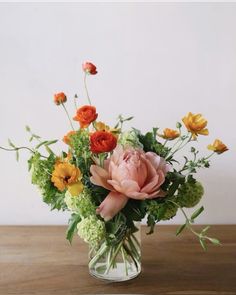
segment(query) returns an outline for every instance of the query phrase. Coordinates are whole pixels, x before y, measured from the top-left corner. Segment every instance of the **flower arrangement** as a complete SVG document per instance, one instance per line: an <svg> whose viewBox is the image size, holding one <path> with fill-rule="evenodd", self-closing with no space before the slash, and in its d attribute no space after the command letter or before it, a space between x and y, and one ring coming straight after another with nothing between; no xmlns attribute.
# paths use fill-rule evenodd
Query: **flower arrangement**
<svg viewBox="0 0 236 295"><path fill-rule="evenodd" d="M203 185L194 177L199 168L209 168L211 157L216 154L221 154L229 149L218 138L207 148L212 152L205 156L200 156L198 150L191 145L189 154L184 156L184 161L177 161L176 155L181 149L197 140L199 135L208 136L207 122L201 114L194 114L190 112L182 119L182 123L177 122L176 129L165 128L161 133L160 128L154 128L145 134L134 128L125 132L123 125L133 117L124 118L120 115L115 126L111 127L100 121L100 116L97 112L96 107L92 106L87 87L87 76L98 74L96 66L87 61L83 66L85 90L89 105L77 105L79 101L76 94L74 100L76 110L72 121L66 108L67 96L62 92L55 94L54 99L55 104L62 107L65 111L72 129L62 138L67 147L60 155L56 155L51 147L58 140L43 140L27 126L26 130L30 136L30 142L36 142L34 147L25 147L17 146L9 140L10 148L0 148L9 151L15 151L18 160L20 150L27 149L31 154L28 162L32 177L32 183L40 189L44 202L51 206L52 210L68 210L71 214L67 234L67 238L71 243L75 232L90 245L90 271L96 276L114 280L116 274L112 273L122 261L125 276L118 280L134 277L140 272L140 245L136 235L138 231L137 223L147 217L148 234L153 233L155 225L162 220L168 220L174 217L179 209L185 217L185 222L177 231L177 236L185 229L189 229L199 240L201 245L205 250L207 241L217 245L221 243L217 239L207 236L208 227L203 228L200 232L196 232L192 225L197 217L203 212L203 207L198 208L189 218L184 209L196 206L201 199L204 193Z"/></svg>

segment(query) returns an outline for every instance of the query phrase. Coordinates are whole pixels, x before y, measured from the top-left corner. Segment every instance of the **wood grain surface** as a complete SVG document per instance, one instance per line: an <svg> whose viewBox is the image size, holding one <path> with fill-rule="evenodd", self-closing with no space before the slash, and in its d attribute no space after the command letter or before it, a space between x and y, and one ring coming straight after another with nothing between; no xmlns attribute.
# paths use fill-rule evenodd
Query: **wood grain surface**
<svg viewBox="0 0 236 295"><path fill-rule="evenodd" d="M143 271L139 277L131 281L120 283L107 283L89 276L87 265L87 245L76 237L71 247L65 239L65 226L30 226L20 227L4 226L0 227L0 295L16 294L129 294L208 295L236 295L236 225L214 225L209 233L220 239L223 245L218 247L210 245L206 254L201 248L198 242L187 230L179 237L175 237L176 226L161 225L156 227L155 234L146 237L146 228L142 227L142 261Z"/></svg>

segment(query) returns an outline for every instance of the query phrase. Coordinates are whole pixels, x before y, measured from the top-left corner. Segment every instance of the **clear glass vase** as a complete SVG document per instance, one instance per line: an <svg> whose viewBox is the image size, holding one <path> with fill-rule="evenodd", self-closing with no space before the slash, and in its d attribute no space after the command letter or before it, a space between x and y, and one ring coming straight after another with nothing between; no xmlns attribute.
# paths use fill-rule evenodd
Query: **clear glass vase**
<svg viewBox="0 0 236 295"><path fill-rule="evenodd" d="M134 232L127 231L118 243L110 244L104 241L97 247L90 247L89 258L89 271L91 275L97 278L114 282L125 281L132 279L139 275L141 271L141 237L140 224L136 222L135 226L138 231Z"/></svg>

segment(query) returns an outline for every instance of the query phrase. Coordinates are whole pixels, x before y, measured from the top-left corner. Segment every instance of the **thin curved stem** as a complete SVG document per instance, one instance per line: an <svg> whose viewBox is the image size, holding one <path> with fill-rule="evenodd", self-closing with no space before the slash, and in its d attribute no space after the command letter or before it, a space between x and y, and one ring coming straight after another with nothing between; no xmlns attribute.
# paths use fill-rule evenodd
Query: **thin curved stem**
<svg viewBox="0 0 236 295"><path fill-rule="evenodd" d="M7 151L15 151L15 152L20 150L23 149L27 150L34 154L35 154L35 151L27 147L21 146L23 147L18 147L10 149L9 148L5 148L0 146L0 149ZM48 158L42 155L41 156L41 157L46 158Z"/></svg>
<svg viewBox="0 0 236 295"><path fill-rule="evenodd" d="M168 157L171 157L177 152L188 144L192 139L192 134L184 144L184 140L185 141L184 139L180 144Z"/></svg>
<svg viewBox="0 0 236 295"><path fill-rule="evenodd" d="M87 97L89 104L92 105L91 102L91 100L88 92L87 83L86 78L87 80L87 75L85 72L84 79L84 84Z"/></svg>
<svg viewBox="0 0 236 295"><path fill-rule="evenodd" d="M74 130L74 128L71 120L68 112L64 104L65 103L61 103L62 106L65 111L71 126L72 130Z"/></svg>

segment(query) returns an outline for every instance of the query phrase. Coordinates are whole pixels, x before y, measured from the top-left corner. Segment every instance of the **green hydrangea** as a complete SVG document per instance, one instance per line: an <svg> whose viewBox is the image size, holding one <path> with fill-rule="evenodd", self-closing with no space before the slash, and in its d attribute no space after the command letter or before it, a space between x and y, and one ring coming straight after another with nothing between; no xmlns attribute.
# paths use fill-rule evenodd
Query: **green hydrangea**
<svg viewBox="0 0 236 295"><path fill-rule="evenodd" d="M176 215L178 208L176 205L170 202L159 203L154 200L152 200L148 203L147 208L148 212L158 220L168 220L172 218Z"/></svg>
<svg viewBox="0 0 236 295"><path fill-rule="evenodd" d="M136 133L134 130L130 130L132 131L127 131L122 133L119 139L119 143L124 146L131 146L135 148L143 148L143 146L140 142Z"/></svg>
<svg viewBox="0 0 236 295"><path fill-rule="evenodd" d="M169 202L165 204L165 213L162 219L163 220L168 220L172 218L176 215L178 208L175 204L171 203L170 204Z"/></svg>
<svg viewBox="0 0 236 295"><path fill-rule="evenodd" d="M97 218L96 215L92 215L88 217L83 219L78 223L77 227L78 231L78 235L86 242L90 244L92 246L98 246L101 241L105 238L105 223Z"/></svg>
<svg viewBox="0 0 236 295"><path fill-rule="evenodd" d="M190 182L188 182L181 185L178 191L177 199L176 200L178 204L182 207L186 207L188 208L193 207L198 204L202 197L204 193L204 189L201 183L199 182L194 182L196 183Z"/></svg>
<svg viewBox="0 0 236 295"><path fill-rule="evenodd" d="M78 213L81 217L85 218L91 215L95 215L96 211L96 208L92 201L90 190L85 187L78 197L73 196L67 191L65 195L65 202L69 210L70 210L75 213Z"/></svg>

